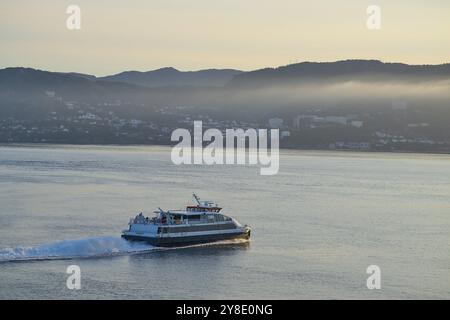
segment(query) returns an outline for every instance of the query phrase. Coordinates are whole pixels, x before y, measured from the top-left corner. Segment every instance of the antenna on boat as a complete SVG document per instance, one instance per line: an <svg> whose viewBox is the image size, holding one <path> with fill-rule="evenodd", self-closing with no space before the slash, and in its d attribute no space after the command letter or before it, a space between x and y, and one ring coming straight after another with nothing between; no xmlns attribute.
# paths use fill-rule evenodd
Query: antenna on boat
<svg viewBox="0 0 450 320"><path fill-rule="evenodd" d="M196 201L198 204L199 205L201 205L200 198L194 193L193 192L193 196Z"/></svg>

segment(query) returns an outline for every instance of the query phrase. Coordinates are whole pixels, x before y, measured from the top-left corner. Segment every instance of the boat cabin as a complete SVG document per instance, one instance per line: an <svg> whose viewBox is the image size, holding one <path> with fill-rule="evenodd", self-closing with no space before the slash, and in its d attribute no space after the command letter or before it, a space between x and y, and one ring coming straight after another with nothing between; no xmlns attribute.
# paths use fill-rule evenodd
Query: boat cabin
<svg viewBox="0 0 450 320"><path fill-rule="evenodd" d="M191 205L186 207L186 211L189 212L219 212L223 208L218 207L217 203L210 201L201 201L199 197L195 194L193 194L193 196L197 203L197 205Z"/></svg>
<svg viewBox="0 0 450 320"><path fill-rule="evenodd" d="M209 201L201 201L197 195L193 194L194 197L197 202L197 205L190 205L186 207L186 210L174 210L164 211L159 208L159 211L155 211L158 215L153 218L147 218L141 213L133 219L131 219L129 224L146 224L167 225L207 223L226 222L233 220L229 217L220 213L221 209L215 202Z"/></svg>

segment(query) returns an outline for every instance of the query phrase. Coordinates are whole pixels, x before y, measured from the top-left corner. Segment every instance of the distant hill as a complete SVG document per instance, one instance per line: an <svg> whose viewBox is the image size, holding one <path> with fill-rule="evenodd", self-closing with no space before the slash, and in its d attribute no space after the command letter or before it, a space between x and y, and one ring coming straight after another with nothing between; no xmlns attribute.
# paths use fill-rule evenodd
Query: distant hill
<svg viewBox="0 0 450 320"><path fill-rule="evenodd" d="M79 77L84 78L91 80L95 80L97 79L96 76L88 74L79 73L73 72L69 72L67 73L60 73L63 74L70 75Z"/></svg>
<svg viewBox="0 0 450 320"><path fill-rule="evenodd" d="M222 96L216 92L222 88L210 87L184 86L169 86L153 88L135 84L123 82L108 81L85 74L52 72L19 67L0 69L0 112L12 108L18 104L30 106L34 109L38 109L48 103L48 97L54 94L66 101L74 101L83 102L94 105L119 101L123 103L138 105L199 105L203 104L207 105Z"/></svg>
<svg viewBox="0 0 450 320"><path fill-rule="evenodd" d="M341 102L353 99L352 103L367 105L369 100L388 99L385 87L380 86L378 82L400 84L407 86L420 82L439 80L450 80L450 64L432 65L410 65L399 63L385 63L375 60L347 60L327 63L306 62L275 68L269 68L247 72L228 69L216 69L182 72L172 68L164 68L147 72L129 71L106 77L97 77L88 74L52 72L20 67L0 69L0 109L7 106L11 108L19 103L30 105L43 105L47 96L53 92L64 100L81 101L92 104L101 104L105 102L120 101L124 103L139 105L153 105L198 106L228 108L234 112L246 106L270 107L282 105L316 104L326 105L326 99L334 101L339 98ZM359 80L367 82L368 89L363 102L359 96L354 96L355 89L348 87L330 93L336 96L324 95L328 82L333 84ZM423 87L410 88L401 92L394 88L389 99L402 99L424 104L424 97L413 96ZM450 95L442 92L439 95L428 90L427 104L439 99L442 105L450 101ZM257 90L267 86L276 87L281 90ZM291 83L297 86L290 87Z"/></svg>
<svg viewBox="0 0 450 320"><path fill-rule="evenodd" d="M43 71L30 68L10 68L0 69L0 92L21 92L25 95L31 95L37 92L43 94L47 91L56 91L61 94L65 94L73 97L85 95L94 95L99 96L112 94L116 95L122 92L135 92L145 89L139 86L123 83L115 83L98 80L95 76L73 73L66 73Z"/></svg>
<svg viewBox="0 0 450 320"><path fill-rule="evenodd" d="M78 84L83 83L87 83L92 79L73 73L64 73L44 71L30 68L16 67L0 69L0 84L4 86L11 86L15 85L23 87L28 86L34 86L61 85L66 82L72 82Z"/></svg>
<svg viewBox="0 0 450 320"><path fill-rule="evenodd" d="M399 63L386 63L376 60L347 60L343 61L318 63L316 62L305 62L274 68L267 68L249 72L242 73L234 77L227 86L234 88L240 88L238 87L252 88L264 86L275 86L308 81L312 82L323 81L338 81L355 80L382 81L386 80L397 81L425 81L441 79L450 79L450 64L432 65L411 65Z"/></svg>
<svg viewBox="0 0 450 320"><path fill-rule="evenodd" d="M197 86L220 87L224 86L227 83L235 76L242 73L242 71L230 69L212 69L196 71L189 71L185 72L179 71L171 67L168 67L146 72L128 71L113 75L97 78L101 80L108 81L122 82L140 85L150 87L181 86Z"/></svg>
<svg viewBox="0 0 450 320"><path fill-rule="evenodd" d="M170 67L147 72L127 71L114 75L102 77L72 72L67 73L43 71L30 68L10 68L0 69L0 84L11 88L54 88L77 89L90 87L102 91L111 89L116 90L137 90L171 88L171 90L185 90L189 87L201 89L213 88L217 89L222 88L233 89L242 88L249 89L267 86L281 86L293 83L318 82L331 81L335 82L353 80L380 81L400 81L405 82L450 79L450 64L432 65L411 65L399 63L386 63L376 60L347 60L334 62L305 62L274 68L268 68L247 72L230 69L213 69L182 72Z"/></svg>

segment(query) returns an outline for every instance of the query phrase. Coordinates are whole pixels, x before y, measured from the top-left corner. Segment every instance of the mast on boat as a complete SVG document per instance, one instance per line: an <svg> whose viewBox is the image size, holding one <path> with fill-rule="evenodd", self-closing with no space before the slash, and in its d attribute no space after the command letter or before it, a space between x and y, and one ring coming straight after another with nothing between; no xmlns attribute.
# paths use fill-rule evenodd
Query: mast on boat
<svg viewBox="0 0 450 320"><path fill-rule="evenodd" d="M193 195L194 198L200 207L202 205L200 201L200 199L194 192Z"/></svg>

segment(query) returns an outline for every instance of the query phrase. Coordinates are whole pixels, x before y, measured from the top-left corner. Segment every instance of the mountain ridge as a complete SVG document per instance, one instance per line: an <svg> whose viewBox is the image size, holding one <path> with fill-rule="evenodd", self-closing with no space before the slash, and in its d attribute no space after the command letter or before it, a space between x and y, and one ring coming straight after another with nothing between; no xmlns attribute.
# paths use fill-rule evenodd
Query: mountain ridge
<svg viewBox="0 0 450 320"><path fill-rule="evenodd" d="M228 85L232 87L246 86L257 87L296 81L321 80L328 81L334 79L349 80L358 79L375 80L397 79L415 79L420 78L427 80L446 78L450 78L450 63L434 65L413 65L402 63L383 62L379 60L372 60L350 59L331 62L304 62L273 68L267 68L246 72L238 75L233 78Z"/></svg>
<svg viewBox="0 0 450 320"><path fill-rule="evenodd" d="M213 87L217 88L224 87L233 89L241 87L254 88L275 85L281 85L293 82L347 80L361 79L366 80L421 80L450 79L450 63L413 65L395 62L384 62L376 60L350 59L331 62L312 62L308 61L271 68L264 68L251 71L242 71L234 69L217 69L213 68L194 71L180 71L172 67L165 67L148 71L140 71L130 70L111 75L98 77L90 74L71 72L56 72L24 67L8 67L0 70L0 79L7 77L14 81L22 80L28 82L33 81L33 77L40 73L42 79L36 80L41 81L59 82L67 80L76 82L87 81L101 83L105 82L150 88L173 87Z"/></svg>
<svg viewBox="0 0 450 320"><path fill-rule="evenodd" d="M206 86L219 87L223 86L231 80L234 76L243 72L243 71L232 69L206 69L195 71L180 71L172 67L164 67L162 68L144 72L138 71L126 71L113 75L97 78L104 81L125 82L150 87L177 86L193 85L194 86Z"/></svg>

